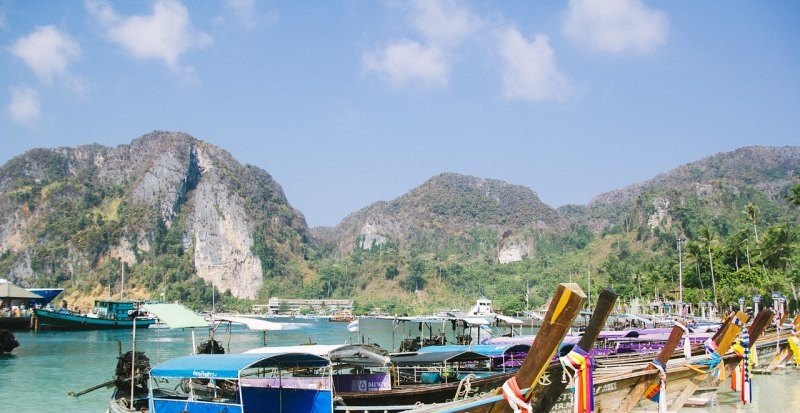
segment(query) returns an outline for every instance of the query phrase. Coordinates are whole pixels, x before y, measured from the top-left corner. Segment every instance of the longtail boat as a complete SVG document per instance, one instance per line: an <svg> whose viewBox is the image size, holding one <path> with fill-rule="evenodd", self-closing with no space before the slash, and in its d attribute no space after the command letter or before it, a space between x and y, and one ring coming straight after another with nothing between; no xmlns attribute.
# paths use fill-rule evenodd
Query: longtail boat
<svg viewBox="0 0 800 413"><path fill-rule="evenodd" d="M646 391L653 393L660 391L660 385L667 380L665 367L672 356L681 340L684 335L685 330L683 326L679 325L675 325L672 329L671 333L665 345L654 361L649 364L644 368L644 372L653 374L640 375L635 379L635 383L620 400L611 400L611 398L604 398L598 397L598 405L603 407L608 406L613 406L618 407L618 411L627 412L633 409L639 402L644 395ZM658 388L650 387L657 383ZM624 390L627 386L621 386ZM652 376L657 373L657 377Z"/></svg>
<svg viewBox="0 0 800 413"><path fill-rule="evenodd" d="M593 367L588 351L592 349L596 340L616 302L617 294L611 290L606 289L601 292L593 315L589 324L579 342L571 349L569 354L563 356L575 371L575 377L579 378L583 375L586 381L585 373L590 374ZM550 378L534 389L529 397L534 412L549 412L556 404L562 396L567 386L567 381ZM593 391L591 380L583 382L589 391ZM591 395L584 394L583 397L591 397ZM588 403L582 399L580 402ZM577 389L579 395L581 389Z"/></svg>
<svg viewBox="0 0 800 413"><path fill-rule="evenodd" d="M750 386L749 380L752 373L751 362L755 359L754 354L756 350L756 342L764 340L763 334L773 318L772 310L766 309L758 313L751 325L746 330L747 334L742 333L742 340L732 346L732 352L726 355L723 362L725 366L731 373L731 384L736 391L742 392L742 402L750 402L750 390L743 386ZM696 391L693 397L687 398L684 405L699 406L705 405L711 401L711 396L726 386L720 386L726 378L719 375L709 375ZM741 361L747 357L749 363L746 367Z"/></svg>
<svg viewBox="0 0 800 413"><path fill-rule="evenodd" d="M516 376L514 383L510 380L492 393L481 397L451 403L445 406L429 407L414 410L414 412L489 412L493 413L510 412L514 410L511 404L536 412L547 412L556 404L567 383L552 379L562 370L562 360L568 360L573 367L576 377L587 377L582 373L587 373L592 369L591 358L585 349L591 349L607 320L617 298L617 294L611 290L605 289L599 296L598 302L589 324L580 340L577 344L565 346L559 353L568 353L555 361L551 360L546 367L546 371L536 377L524 378L520 380L536 380L531 382L522 381L530 384L524 395L520 388L524 388Z"/></svg>
<svg viewBox="0 0 800 413"><path fill-rule="evenodd" d="M785 328L772 330L766 333L764 338L756 342L757 365L753 373L762 374L769 374L778 368L785 366L793 358L796 365L800 365L800 340L798 340L798 331L800 331L800 315L797 315L790 325Z"/></svg>
<svg viewBox="0 0 800 413"><path fill-rule="evenodd" d="M668 365L666 395L666 402L669 411L676 411L685 405L689 398L702 386L707 387L709 382L714 383L720 378L725 376L725 368L730 368L737 362L735 354L726 354L740 333L748 317L745 313L739 312L730 318L710 342L706 350L711 350L710 354L706 355L693 356L689 361L681 361L674 367Z"/></svg>
<svg viewBox="0 0 800 413"><path fill-rule="evenodd" d="M512 389L516 400L521 403L526 403L524 394L530 395L551 363L560 345L578 313L586 296L577 284L571 283L563 283L558 286L556 294L552 300L543 321L540 329L534 340L528 355L517 372L513 375L504 377L504 381L495 386L493 392L476 397L444 403L433 405L424 405L414 408L413 412L498 412L511 411L511 406L502 398L503 388Z"/></svg>
<svg viewBox="0 0 800 413"><path fill-rule="evenodd" d="M683 352L675 352L684 332L682 327L676 326L672 330L668 341L653 362L653 353L630 356L625 363L613 363L605 367L599 362L600 367L596 369L593 380L594 396L594 412L624 412L632 410L644 395L658 395L664 398L664 404L673 401L681 395L680 391L692 384L692 380L700 381L699 376L706 376L708 372L690 368L687 360L680 360L685 357ZM559 400L549 412L566 413L574 411L574 403L570 390L562 394ZM727 351L739 329L724 325L716 338L725 337L721 344L720 351ZM701 354L702 350L698 350L691 360L696 363L704 361L707 357ZM668 379L670 387L664 385ZM667 388L672 392L667 395ZM666 369L667 363L672 367Z"/></svg>

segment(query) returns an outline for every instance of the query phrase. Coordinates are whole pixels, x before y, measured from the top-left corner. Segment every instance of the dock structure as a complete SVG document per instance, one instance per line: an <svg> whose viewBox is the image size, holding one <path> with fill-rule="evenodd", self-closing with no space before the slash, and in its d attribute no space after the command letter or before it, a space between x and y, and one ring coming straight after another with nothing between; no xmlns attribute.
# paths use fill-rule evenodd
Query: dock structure
<svg viewBox="0 0 800 413"><path fill-rule="evenodd" d="M344 310L353 310L353 300L343 299L305 299L283 298L273 297L269 299L268 304L256 304L251 306L251 312L259 314L297 313L304 309L310 309L316 312L326 312L333 313Z"/></svg>

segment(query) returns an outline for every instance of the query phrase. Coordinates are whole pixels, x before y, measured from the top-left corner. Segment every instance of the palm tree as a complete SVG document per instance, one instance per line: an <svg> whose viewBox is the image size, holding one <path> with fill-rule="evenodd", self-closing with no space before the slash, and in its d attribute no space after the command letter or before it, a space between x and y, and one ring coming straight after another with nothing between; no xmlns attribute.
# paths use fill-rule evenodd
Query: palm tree
<svg viewBox="0 0 800 413"><path fill-rule="evenodd" d="M761 248L763 252L763 261L771 268L785 270L787 260L791 257L796 243L798 239L798 234L791 228L790 224L786 223L769 227L766 234Z"/></svg>
<svg viewBox="0 0 800 413"><path fill-rule="evenodd" d="M713 263L712 246L716 240L716 235L708 224L703 224L700 229L700 242L703 246L708 252L709 261L712 281L713 293L715 307L717 304L717 295L714 271Z"/></svg>
<svg viewBox="0 0 800 413"><path fill-rule="evenodd" d="M704 284L700 272L700 265L702 258L703 251L700 243L693 241L688 241L686 247L687 252L694 262L697 276L698 277L701 288L705 294Z"/></svg>
<svg viewBox="0 0 800 413"><path fill-rule="evenodd" d="M735 257L735 268L737 272L740 267L740 259L743 252L747 259L749 269L749 247L747 246L749 234L747 228L739 229L727 239L727 252ZM742 247L745 247L743 251Z"/></svg>
<svg viewBox="0 0 800 413"><path fill-rule="evenodd" d="M789 192L785 197L787 201L796 206L800 206L800 183L797 183L790 188Z"/></svg>
<svg viewBox="0 0 800 413"><path fill-rule="evenodd" d="M751 221L753 225L754 233L756 244L759 244L759 238L757 228L758 208L755 204L751 202L745 206L745 211L743 211L747 216L750 221Z"/></svg>

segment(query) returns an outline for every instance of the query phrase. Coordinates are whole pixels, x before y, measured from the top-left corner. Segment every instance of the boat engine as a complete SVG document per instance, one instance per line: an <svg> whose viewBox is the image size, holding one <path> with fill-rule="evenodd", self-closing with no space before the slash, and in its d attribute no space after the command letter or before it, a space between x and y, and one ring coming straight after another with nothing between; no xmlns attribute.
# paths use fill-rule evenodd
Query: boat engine
<svg viewBox="0 0 800 413"><path fill-rule="evenodd" d="M224 354L225 350L223 346L217 341L212 339L210 339L197 346L196 353L199 354Z"/></svg>
<svg viewBox="0 0 800 413"><path fill-rule="evenodd" d="M136 386L146 389L149 376L150 368L149 360L145 353L137 351L135 359L135 366L133 366L131 358L132 352L128 350L125 354L119 355L115 373L115 383L118 388L130 388L130 380L132 376L132 371L135 376L134 381Z"/></svg>
<svg viewBox="0 0 800 413"><path fill-rule="evenodd" d="M18 342L10 331L6 330L0 330L0 354L5 353L9 353L15 348L19 346Z"/></svg>

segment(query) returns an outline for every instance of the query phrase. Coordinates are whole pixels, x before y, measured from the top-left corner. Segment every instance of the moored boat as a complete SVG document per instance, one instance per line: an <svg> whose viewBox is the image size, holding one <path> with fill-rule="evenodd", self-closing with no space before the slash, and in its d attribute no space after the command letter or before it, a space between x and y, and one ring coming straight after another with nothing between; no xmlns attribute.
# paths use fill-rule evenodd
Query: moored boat
<svg viewBox="0 0 800 413"><path fill-rule="evenodd" d="M528 355L517 372L492 391L478 396L432 406L428 405L413 408L414 412L477 412L502 411L512 411L510 403L514 403L516 410L533 411L532 405L539 401L533 394L550 372L555 370L556 366L552 361L568 329L578 314L580 305L586 297L576 284L560 284L557 292L551 302L541 328L534 340ZM616 295L609 291L613 298L608 306L603 305L597 318L604 323L613 306ZM601 328L595 325L587 338L591 340L591 344L583 343L590 348ZM540 398L549 392L545 392L539 394Z"/></svg>
<svg viewBox="0 0 800 413"><path fill-rule="evenodd" d="M147 328L156 322L156 318L145 316L139 309L140 302L133 301L95 300L93 312L83 314L70 311L65 308L55 309L35 309L36 324L41 328L67 330L91 330L114 329L131 329L134 325L138 328Z"/></svg>
<svg viewBox="0 0 800 413"><path fill-rule="evenodd" d="M304 352L300 348L295 352L278 351L273 353L194 355L173 359L153 368L150 372L149 411L153 413L190 411L204 412L255 413L333 413L333 391L330 362L324 357Z"/></svg>

